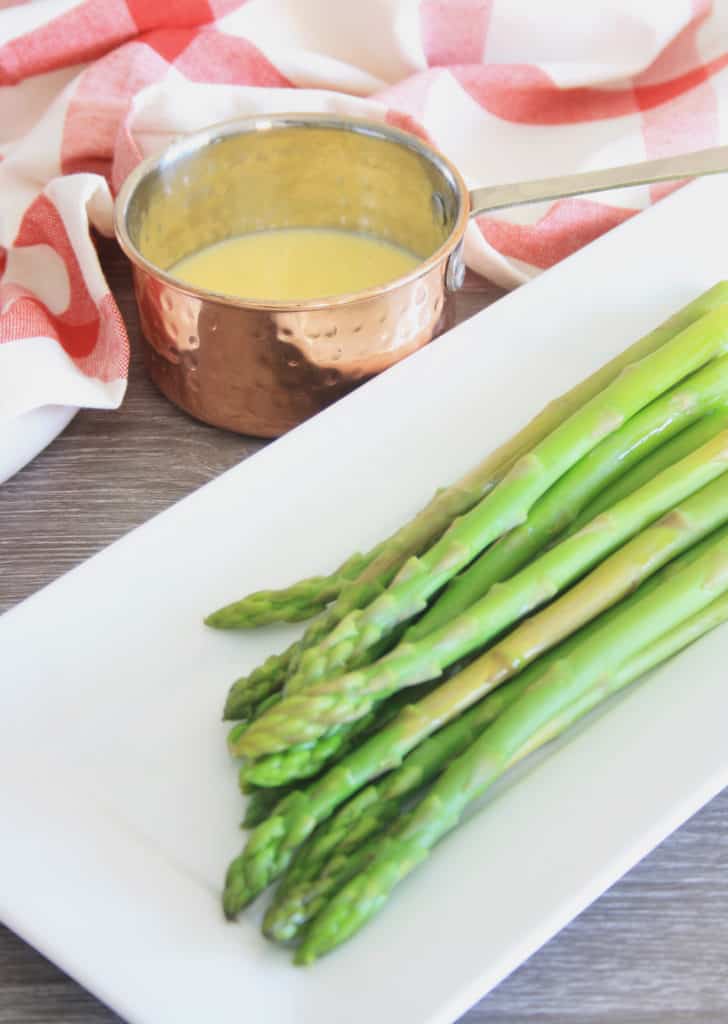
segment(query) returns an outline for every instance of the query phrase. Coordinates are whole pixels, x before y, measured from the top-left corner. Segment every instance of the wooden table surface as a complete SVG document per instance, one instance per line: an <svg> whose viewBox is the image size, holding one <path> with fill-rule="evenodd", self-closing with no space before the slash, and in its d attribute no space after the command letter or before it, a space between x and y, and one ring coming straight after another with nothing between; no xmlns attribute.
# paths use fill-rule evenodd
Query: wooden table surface
<svg viewBox="0 0 728 1024"><path fill-rule="evenodd" d="M726 1024L728 1020L728 790L712 802L604 896L461 1019L461 1024L598 1024ZM231 435L196 423L167 403L145 378L138 361L138 332L127 266L112 243L101 244L102 260L130 330L134 355L127 397L119 412L83 411L44 453L0 489L0 612L261 447L261 441ZM112 1024L120 1019L9 931L0 927L0 1024ZM468 316L497 295L493 292L461 296L459 316Z"/></svg>

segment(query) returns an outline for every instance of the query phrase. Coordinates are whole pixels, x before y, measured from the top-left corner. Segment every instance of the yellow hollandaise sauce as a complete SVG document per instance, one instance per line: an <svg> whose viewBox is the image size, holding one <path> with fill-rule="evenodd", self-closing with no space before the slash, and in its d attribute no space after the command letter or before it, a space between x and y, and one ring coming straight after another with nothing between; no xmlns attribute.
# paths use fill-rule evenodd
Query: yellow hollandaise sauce
<svg viewBox="0 0 728 1024"><path fill-rule="evenodd" d="M238 236L204 248L186 257L170 268L170 273L184 283L236 297L262 301L299 301L329 297L366 290L390 282L414 269L422 261L406 249L374 237L336 229L312 228L292 228L263 231Z"/></svg>

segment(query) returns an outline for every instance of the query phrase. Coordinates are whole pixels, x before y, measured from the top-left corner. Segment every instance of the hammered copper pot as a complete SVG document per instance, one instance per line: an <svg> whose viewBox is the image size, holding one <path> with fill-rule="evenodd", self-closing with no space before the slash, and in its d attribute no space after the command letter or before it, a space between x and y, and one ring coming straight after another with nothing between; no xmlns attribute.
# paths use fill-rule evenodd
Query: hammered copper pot
<svg viewBox="0 0 728 1024"><path fill-rule="evenodd" d="M468 193L457 171L443 158L413 136L381 124L330 117L286 115L229 122L188 137L138 167L123 186L116 205L116 228L120 244L132 262L148 372L166 397L197 418L241 433L275 437L330 404L355 386L427 343L452 323L451 290L462 282L461 244L468 217ZM296 226L341 228L371 234L409 249L423 260L413 272L386 285L359 293L300 303L248 301L183 285L168 272L178 260L202 247L245 232Z"/></svg>
<svg viewBox="0 0 728 1024"><path fill-rule="evenodd" d="M132 263L149 373L165 395L192 415L221 427L262 436L276 436L305 419L365 380L427 343L452 322L451 294L463 281L462 240L469 215L534 202L728 171L728 146L628 165L532 181L493 185L468 191L459 173L444 157L412 135L379 123L310 114L250 118L226 123L187 137L138 167L124 183L116 203L116 235ZM168 272L177 261L202 247L245 232L296 226L341 228L370 234L403 246L422 259L414 271L386 285L365 292L300 303L263 303L237 299L184 285Z"/></svg>

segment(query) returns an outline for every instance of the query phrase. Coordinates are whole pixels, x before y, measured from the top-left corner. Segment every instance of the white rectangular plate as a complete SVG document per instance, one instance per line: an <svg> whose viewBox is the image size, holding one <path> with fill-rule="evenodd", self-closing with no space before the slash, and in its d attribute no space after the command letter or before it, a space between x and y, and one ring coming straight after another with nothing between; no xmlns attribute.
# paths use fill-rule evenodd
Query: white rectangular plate
<svg viewBox="0 0 728 1024"><path fill-rule="evenodd" d="M241 803L219 716L228 683L295 635L289 628L233 636L204 629L201 614L245 592L330 568L355 546L363 550L414 512L440 484L453 479L562 392L715 281L728 276L727 183L715 179L690 186L614 231L162 514L2 617L0 624L3 678L0 747L0 908L6 922L128 1019L139 1024L187 1024L238 1019L275 1024L443 1023L455 1019L728 782L726 631L717 631L647 680L506 786L400 889L388 908L350 944L309 971L293 970L288 956L260 939L256 913L225 925L218 899L224 868L241 844Z"/></svg>

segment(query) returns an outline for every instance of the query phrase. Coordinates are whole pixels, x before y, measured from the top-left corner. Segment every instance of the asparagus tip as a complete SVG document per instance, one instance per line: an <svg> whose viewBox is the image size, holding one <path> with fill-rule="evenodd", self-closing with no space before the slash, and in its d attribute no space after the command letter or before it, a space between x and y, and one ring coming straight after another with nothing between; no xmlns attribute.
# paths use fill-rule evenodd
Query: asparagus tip
<svg viewBox="0 0 728 1024"><path fill-rule="evenodd" d="M226 890L223 895L222 906L224 915L227 921L233 921L236 919L239 908L236 900L233 899L233 894Z"/></svg>
<svg viewBox="0 0 728 1024"><path fill-rule="evenodd" d="M314 963L317 959L317 955L314 949L309 947L305 941L295 952L293 958L294 965L299 966L308 966Z"/></svg>

